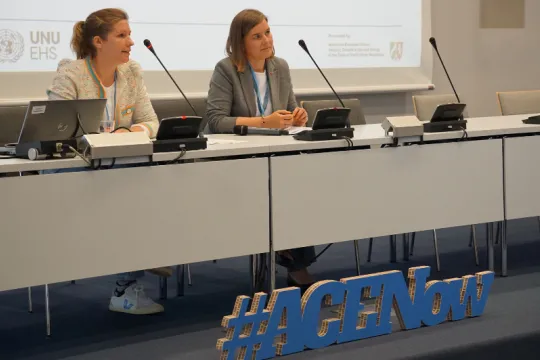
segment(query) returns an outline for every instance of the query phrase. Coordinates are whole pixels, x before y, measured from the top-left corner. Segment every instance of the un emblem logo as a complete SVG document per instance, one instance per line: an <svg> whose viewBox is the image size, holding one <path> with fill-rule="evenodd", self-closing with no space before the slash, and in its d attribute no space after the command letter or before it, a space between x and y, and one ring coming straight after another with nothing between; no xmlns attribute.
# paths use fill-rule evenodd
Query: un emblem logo
<svg viewBox="0 0 540 360"><path fill-rule="evenodd" d="M4 63L8 62L15 63L20 59L24 52L24 40L21 34L15 31L7 29L0 29L0 63Z"/></svg>

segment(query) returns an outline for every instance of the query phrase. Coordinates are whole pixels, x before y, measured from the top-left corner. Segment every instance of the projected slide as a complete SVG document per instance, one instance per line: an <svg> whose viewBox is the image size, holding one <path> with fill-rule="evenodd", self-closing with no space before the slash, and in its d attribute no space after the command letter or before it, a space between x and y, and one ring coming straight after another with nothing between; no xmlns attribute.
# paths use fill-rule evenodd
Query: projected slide
<svg viewBox="0 0 540 360"><path fill-rule="evenodd" d="M132 58L138 61L145 70L161 70L160 65L142 44L144 39L150 39L163 62L172 70L212 70L216 63L225 56L225 45L231 20L238 11L247 8L256 8L268 15L277 55L286 59L293 69L313 68L311 61L298 45L298 39L304 39L312 54L323 68L420 67L422 15L421 0L277 0L273 1L241 0L200 0L196 1L158 0L147 2L132 0L94 0L90 2L70 0L6 0L0 12L0 71L55 71L59 60L63 58L75 58L69 46L75 21L85 19L92 11L107 7L120 7L128 12L135 45L132 50Z"/></svg>

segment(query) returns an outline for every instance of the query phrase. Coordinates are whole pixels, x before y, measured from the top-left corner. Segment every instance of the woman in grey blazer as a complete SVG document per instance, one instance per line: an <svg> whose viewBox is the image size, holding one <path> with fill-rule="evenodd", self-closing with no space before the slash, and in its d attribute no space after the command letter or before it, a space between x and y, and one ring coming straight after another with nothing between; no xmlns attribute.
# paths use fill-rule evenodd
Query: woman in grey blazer
<svg viewBox="0 0 540 360"><path fill-rule="evenodd" d="M213 73L208 94L206 115L208 119L209 128L212 133L232 133L236 125L245 125L250 127L285 128L292 126L304 126L307 120L307 112L297 106L288 65L286 61L274 55L273 38L265 15L256 10L248 9L238 13L232 21L226 47L228 57L218 62ZM307 247L279 252L277 262L288 269L288 285L297 286L304 290L314 282L306 268L315 261L315 247Z"/></svg>
<svg viewBox="0 0 540 360"><path fill-rule="evenodd" d="M289 68L285 60L274 56L274 51L272 35L265 15L256 10L247 9L239 13L232 21L226 47L228 56L217 64L211 79L207 102L207 115L210 131L214 133L232 133L235 125L245 125L253 127L284 128L291 126L303 126L307 120L306 110L298 108L292 86Z"/></svg>

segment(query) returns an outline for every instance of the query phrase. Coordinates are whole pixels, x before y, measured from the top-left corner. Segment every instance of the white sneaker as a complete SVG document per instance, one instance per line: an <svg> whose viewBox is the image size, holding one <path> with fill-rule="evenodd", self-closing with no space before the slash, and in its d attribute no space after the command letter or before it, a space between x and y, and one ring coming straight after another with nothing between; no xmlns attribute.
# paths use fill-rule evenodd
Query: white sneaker
<svg viewBox="0 0 540 360"><path fill-rule="evenodd" d="M154 302L154 301L145 295L143 285L135 283L128 287L121 296L116 296L114 293L110 300L109 309L111 311L119 312L138 315L145 315L159 313L164 311L163 306Z"/></svg>

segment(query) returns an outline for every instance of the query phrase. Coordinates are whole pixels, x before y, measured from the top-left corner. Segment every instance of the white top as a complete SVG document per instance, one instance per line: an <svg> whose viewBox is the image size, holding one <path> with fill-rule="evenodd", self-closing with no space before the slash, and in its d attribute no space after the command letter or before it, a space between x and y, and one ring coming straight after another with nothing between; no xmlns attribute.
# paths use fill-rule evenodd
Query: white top
<svg viewBox="0 0 540 360"><path fill-rule="evenodd" d="M103 129L107 132L114 130L115 105L114 103L115 91L116 91L115 86L115 83L108 87L104 87L105 92L107 100L106 106L101 124Z"/></svg>
<svg viewBox="0 0 540 360"><path fill-rule="evenodd" d="M267 80L266 71L262 72L264 73L255 72L256 77L258 86L258 89L260 96L261 105L263 105L266 94L267 88ZM270 93L269 98L268 105L263 116L267 116L272 114L272 103ZM257 95L254 89L254 93L256 105L256 116L261 116L257 102ZM268 92L270 89L268 86Z"/></svg>

